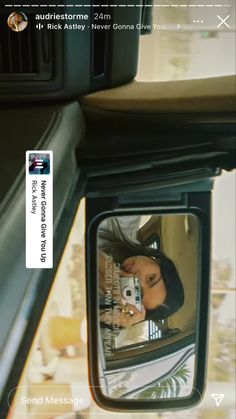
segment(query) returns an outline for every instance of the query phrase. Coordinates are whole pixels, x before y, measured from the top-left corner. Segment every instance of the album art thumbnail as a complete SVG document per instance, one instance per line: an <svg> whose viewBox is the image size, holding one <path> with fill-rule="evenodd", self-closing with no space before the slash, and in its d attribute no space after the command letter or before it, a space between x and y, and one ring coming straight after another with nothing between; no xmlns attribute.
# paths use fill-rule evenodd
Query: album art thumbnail
<svg viewBox="0 0 236 419"><path fill-rule="evenodd" d="M50 155L46 153L30 153L29 156L29 174L35 175L46 174L50 174Z"/></svg>

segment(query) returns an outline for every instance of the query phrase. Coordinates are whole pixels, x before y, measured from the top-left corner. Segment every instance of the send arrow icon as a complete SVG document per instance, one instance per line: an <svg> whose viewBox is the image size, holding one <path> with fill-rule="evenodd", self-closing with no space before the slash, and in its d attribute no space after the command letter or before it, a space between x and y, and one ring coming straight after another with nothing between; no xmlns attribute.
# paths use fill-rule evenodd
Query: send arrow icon
<svg viewBox="0 0 236 419"><path fill-rule="evenodd" d="M212 397L215 401L217 407L219 407L224 397L224 394L211 394Z"/></svg>

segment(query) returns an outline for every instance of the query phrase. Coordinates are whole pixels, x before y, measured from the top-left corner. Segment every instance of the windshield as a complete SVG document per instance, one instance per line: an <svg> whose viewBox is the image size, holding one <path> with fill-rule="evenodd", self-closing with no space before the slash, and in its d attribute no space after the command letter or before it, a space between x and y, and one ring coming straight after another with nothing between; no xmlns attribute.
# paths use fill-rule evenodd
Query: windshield
<svg viewBox="0 0 236 419"><path fill-rule="evenodd" d="M232 0L213 1L203 0L199 1L193 0L189 1L183 0L154 0L153 15L149 17L150 29L145 35L141 36L140 43L139 61L137 79L139 81L155 81L178 80L220 76L235 74L235 67L236 59L235 52L236 48L235 41L235 2Z"/></svg>

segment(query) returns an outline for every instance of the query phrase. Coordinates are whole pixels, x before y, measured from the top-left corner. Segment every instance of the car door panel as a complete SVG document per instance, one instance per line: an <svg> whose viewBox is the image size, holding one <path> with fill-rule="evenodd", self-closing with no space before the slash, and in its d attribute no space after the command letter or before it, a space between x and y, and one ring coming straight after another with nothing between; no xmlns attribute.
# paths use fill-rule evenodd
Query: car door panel
<svg viewBox="0 0 236 419"><path fill-rule="evenodd" d="M1 363L1 387L2 392L8 376L12 389L16 384L39 320L55 274L79 201L84 193L84 182L75 157L75 149L85 134L85 126L83 116L77 102L44 108L36 107L33 112L37 113L37 118L28 119L31 111L16 109L7 112L7 121L3 124L5 129L0 133L4 137L6 148L6 156L10 156L14 146L17 154L23 157L11 161L12 175L7 181L8 191L1 203L0 212L0 239L1 243L0 264L1 268L0 289L0 306L1 326L0 341ZM15 132L9 129L12 120L16 115L22 126L29 124L33 128L25 130L25 147L32 149L44 149L53 150L54 156L54 269L26 269L25 264L25 171L21 164L25 159L26 148L22 148L22 143L12 145L13 137L15 140ZM1 172L6 173L5 166L10 163L5 159L1 167ZM18 361L9 376L15 357ZM15 181L11 182L14 174ZM4 196L5 189L1 189ZM19 355L21 360L19 364Z"/></svg>

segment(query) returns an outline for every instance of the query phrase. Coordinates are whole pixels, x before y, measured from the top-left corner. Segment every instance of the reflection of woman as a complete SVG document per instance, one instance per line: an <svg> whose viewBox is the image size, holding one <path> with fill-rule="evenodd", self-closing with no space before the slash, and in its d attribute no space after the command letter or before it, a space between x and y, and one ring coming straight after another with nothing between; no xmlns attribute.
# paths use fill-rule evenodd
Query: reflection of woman
<svg viewBox="0 0 236 419"><path fill-rule="evenodd" d="M143 320L156 320L165 318L173 314L183 305L184 299L184 293L183 286L176 268L173 262L164 253L159 250L149 247L138 241L134 232L134 227L136 223L136 231L141 217L115 217L105 220L101 225L99 231L99 267L100 287L101 293L105 293L106 285L105 259L108 254L112 259L114 264L119 264L121 268L121 276L134 276L138 277L140 281L143 307L141 312L135 307L129 304L125 308L120 310L120 316L119 326L124 327L128 327ZM105 322L105 313L101 313L100 318L101 322ZM102 295L99 301L103 301ZM131 236L131 239L127 238Z"/></svg>
<svg viewBox="0 0 236 419"><path fill-rule="evenodd" d="M16 32L20 32L24 30L27 27L28 23L26 16L22 13L16 12L14 12L8 17L8 21L7 21L9 28Z"/></svg>

